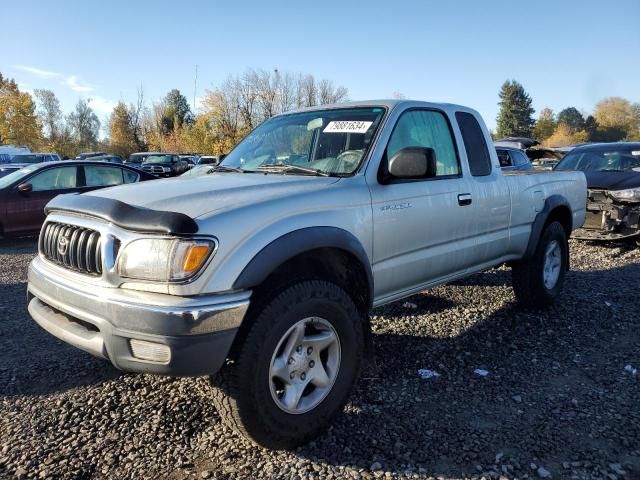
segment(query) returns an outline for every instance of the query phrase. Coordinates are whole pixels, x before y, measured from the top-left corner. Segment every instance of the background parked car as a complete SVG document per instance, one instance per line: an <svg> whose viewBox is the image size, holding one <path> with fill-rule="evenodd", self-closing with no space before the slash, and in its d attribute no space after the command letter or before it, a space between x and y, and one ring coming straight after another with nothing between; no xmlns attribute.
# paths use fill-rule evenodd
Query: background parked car
<svg viewBox="0 0 640 480"><path fill-rule="evenodd" d="M635 241L640 246L640 142L617 142L615 143L592 144L576 147L561 160L554 170L579 170L584 172L587 182L588 195L586 216L584 226L575 232L574 237L589 240L615 240L625 238Z"/></svg>
<svg viewBox="0 0 640 480"><path fill-rule="evenodd" d="M85 153L81 153L75 157L75 160L85 160L94 157L108 155L104 152L83 152Z"/></svg>
<svg viewBox="0 0 640 480"><path fill-rule="evenodd" d="M14 145L0 145L0 164L8 162L14 155L21 154L25 154L32 153L30 149L26 147L18 147Z"/></svg>
<svg viewBox="0 0 640 480"><path fill-rule="evenodd" d="M150 153L140 167L143 171L162 177L172 177L180 175L190 169L191 165L185 160L179 158L179 155L172 153L154 152L156 153Z"/></svg>
<svg viewBox="0 0 640 480"><path fill-rule="evenodd" d="M19 154L11 156L10 159L0 164L0 178L9 174L26 166L43 162L60 161L59 155L54 153L30 153L26 154Z"/></svg>
<svg viewBox="0 0 640 480"><path fill-rule="evenodd" d="M15 236L38 232L45 218L44 207L53 198L60 194L69 193L81 193L105 187L154 179L154 176L123 165L112 165L101 162L85 161L61 161L59 162L46 162L33 164L11 173L0 179L0 236Z"/></svg>
<svg viewBox="0 0 640 480"><path fill-rule="evenodd" d="M122 157L115 155L102 155L104 156L92 157L91 158L92 161L98 161L112 163L120 164L124 163Z"/></svg>
<svg viewBox="0 0 640 480"><path fill-rule="evenodd" d="M502 147L496 147L496 150L502 171L525 170L532 170L533 166L530 161L525 151L517 148L500 146Z"/></svg>
<svg viewBox="0 0 640 480"><path fill-rule="evenodd" d="M198 160L197 165L218 165L221 161L220 157L216 156L201 156Z"/></svg>
<svg viewBox="0 0 640 480"><path fill-rule="evenodd" d="M137 152L139 153L134 153L129 156L124 162L124 164L128 165L135 168L140 168L141 164L145 161L147 157L158 154L153 152Z"/></svg>

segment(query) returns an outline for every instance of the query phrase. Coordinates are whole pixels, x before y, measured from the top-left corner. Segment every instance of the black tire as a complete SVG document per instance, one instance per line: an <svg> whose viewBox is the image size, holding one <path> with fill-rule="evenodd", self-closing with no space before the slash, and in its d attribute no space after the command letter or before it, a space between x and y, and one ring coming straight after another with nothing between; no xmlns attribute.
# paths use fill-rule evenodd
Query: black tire
<svg viewBox="0 0 640 480"><path fill-rule="evenodd" d="M512 280L514 292L518 302L523 305L533 307L541 307L549 305L559 296L562 290L566 273L568 269L569 250L566 233L562 225L554 221L547 225L544 230L534 253L530 258L514 263L512 267ZM545 254L549 245L554 241L559 244L561 255L561 265L558 278L553 288L548 288L544 281L544 270Z"/></svg>
<svg viewBox="0 0 640 480"><path fill-rule="evenodd" d="M311 440L327 428L335 417L341 412L359 375L364 343L361 316L350 296L337 285L323 281L312 280L300 282L289 287L269 302L251 318L244 320L250 322L250 329L237 349L233 359L212 378L214 389L214 404L226 424L258 445L269 449L292 449ZM269 370L273 354L284 335L299 320L314 316L322 317L329 322L337 334L341 347L340 366L328 395L314 408L304 413L290 414L281 409L271 395Z"/></svg>

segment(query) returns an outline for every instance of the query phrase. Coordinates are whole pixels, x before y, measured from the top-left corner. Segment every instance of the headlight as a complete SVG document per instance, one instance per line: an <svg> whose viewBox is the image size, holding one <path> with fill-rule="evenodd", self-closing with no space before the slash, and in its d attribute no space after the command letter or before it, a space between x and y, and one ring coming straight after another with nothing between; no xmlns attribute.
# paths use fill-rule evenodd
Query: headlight
<svg viewBox="0 0 640 480"><path fill-rule="evenodd" d="M169 167L163 167L163 172L167 173L171 172L171 168Z"/></svg>
<svg viewBox="0 0 640 480"><path fill-rule="evenodd" d="M617 200L631 202L640 202L640 188L632 188L634 189L618 190L614 190L608 192L610 196Z"/></svg>
<svg viewBox="0 0 640 480"><path fill-rule="evenodd" d="M145 239L135 240L125 246L119 253L117 263L117 269L120 276L138 279L169 282L184 280L194 275L200 270L214 250L215 245L213 241L205 240L192 240L160 238L156 239Z"/></svg>

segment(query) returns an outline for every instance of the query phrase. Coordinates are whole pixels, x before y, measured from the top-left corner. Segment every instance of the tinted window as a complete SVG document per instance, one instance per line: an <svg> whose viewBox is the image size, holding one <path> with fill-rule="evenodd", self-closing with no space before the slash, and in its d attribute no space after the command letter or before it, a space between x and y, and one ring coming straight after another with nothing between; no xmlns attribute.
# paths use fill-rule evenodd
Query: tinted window
<svg viewBox="0 0 640 480"><path fill-rule="evenodd" d="M440 111L412 110L402 114L395 127L388 144L387 151L387 158L389 159L400 150L407 147L426 147L431 148L435 151L437 164L436 176L459 175L460 169L453 140L447 119Z"/></svg>
<svg viewBox="0 0 640 480"><path fill-rule="evenodd" d="M130 171L126 170L122 170L122 172L124 179L124 183L134 183L138 181L140 175L137 173Z"/></svg>
<svg viewBox="0 0 640 480"><path fill-rule="evenodd" d="M485 176L491 174L491 161L489 151L484 136L483 131L475 117L471 114L466 112L456 112L456 116L462 135L472 176Z"/></svg>
<svg viewBox="0 0 640 480"><path fill-rule="evenodd" d="M74 188L77 186L76 177L77 167L70 166L68 167L52 168L36 175L29 180L32 186L32 191L38 191L57 190Z"/></svg>
<svg viewBox="0 0 640 480"><path fill-rule="evenodd" d="M119 185L123 183L123 177L121 169L112 167L102 166L84 166L86 186L90 187L99 186L106 186Z"/></svg>

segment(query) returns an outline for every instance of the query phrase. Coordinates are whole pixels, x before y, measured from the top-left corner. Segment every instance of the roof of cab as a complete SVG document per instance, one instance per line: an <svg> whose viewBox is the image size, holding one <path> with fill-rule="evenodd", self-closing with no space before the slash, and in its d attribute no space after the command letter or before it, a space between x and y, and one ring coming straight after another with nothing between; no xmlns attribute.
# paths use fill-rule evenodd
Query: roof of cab
<svg viewBox="0 0 640 480"><path fill-rule="evenodd" d="M439 108L445 110L476 111L468 107L461 105L446 103L409 100L405 99L382 99L376 100L353 101L341 103L320 105L302 108L279 114L278 116L294 113L308 112L342 108L367 107L385 107L391 110L397 107L416 107Z"/></svg>

